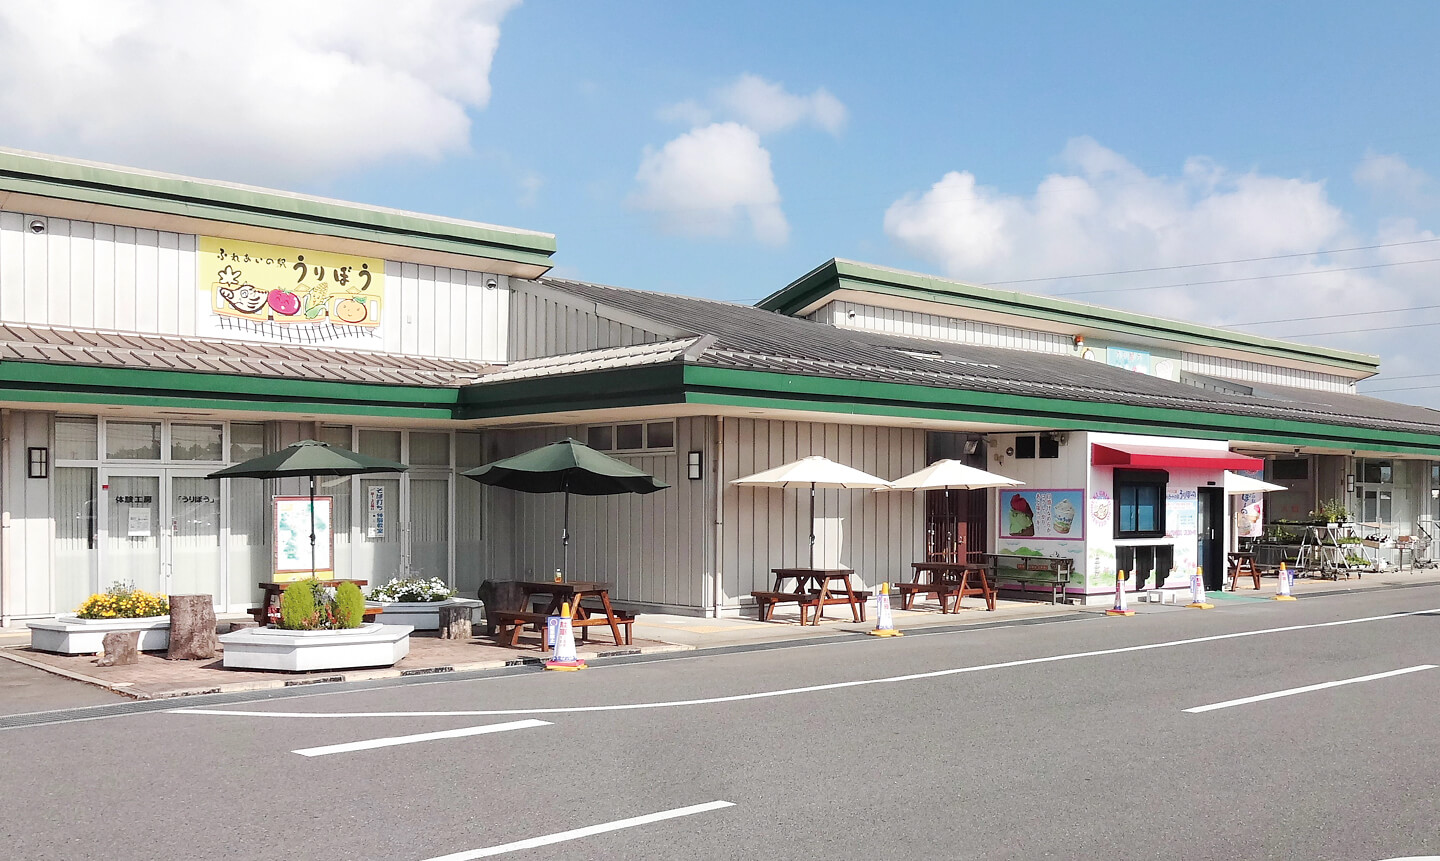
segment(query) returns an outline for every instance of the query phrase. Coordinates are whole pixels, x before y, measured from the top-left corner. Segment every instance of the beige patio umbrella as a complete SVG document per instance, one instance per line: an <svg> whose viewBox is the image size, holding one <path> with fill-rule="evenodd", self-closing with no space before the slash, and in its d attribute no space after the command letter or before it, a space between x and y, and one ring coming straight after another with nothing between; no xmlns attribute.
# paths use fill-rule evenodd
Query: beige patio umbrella
<svg viewBox="0 0 1440 861"><path fill-rule="evenodd" d="M941 459L918 471L893 481L890 489L897 490L923 491L934 490L944 491L947 497L946 512L951 510L948 500L951 490L974 490L995 487L1023 486L1023 482L970 466L953 459ZM931 548L935 546L935 535L932 527ZM955 529L953 518L947 518L951 523L951 530Z"/></svg>
<svg viewBox="0 0 1440 861"><path fill-rule="evenodd" d="M815 491L817 487L851 489L884 489L892 486L886 480L816 455L742 478L731 481L733 485L778 488L809 487L810 497L810 527L809 542L810 568L815 566L815 533L814 529Z"/></svg>
<svg viewBox="0 0 1440 861"><path fill-rule="evenodd" d="M1288 487L1237 474L1230 471L1225 471L1223 478L1224 489L1227 495L1248 494L1288 490Z"/></svg>

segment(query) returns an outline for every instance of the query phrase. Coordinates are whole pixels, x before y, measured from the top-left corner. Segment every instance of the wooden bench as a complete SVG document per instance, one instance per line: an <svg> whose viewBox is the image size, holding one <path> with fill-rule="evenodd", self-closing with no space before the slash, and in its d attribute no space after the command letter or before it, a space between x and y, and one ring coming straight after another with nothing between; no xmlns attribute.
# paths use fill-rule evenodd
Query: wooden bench
<svg viewBox="0 0 1440 861"><path fill-rule="evenodd" d="M580 642L588 644L588 628L597 626L608 628L611 622L604 614L603 609L597 608L593 609L587 608L593 615L585 619L572 620L572 626L580 632ZM636 618L634 614L616 610L614 613L616 625L623 630L623 645L633 645L633 625Z"/></svg>
<svg viewBox="0 0 1440 861"><path fill-rule="evenodd" d="M986 554L991 561L993 574L992 581L997 590L1000 583L1033 583L1049 587L1053 604L1058 604L1065 596L1065 590L1069 583L1074 561L1067 558L1009 556L1001 554Z"/></svg>
<svg viewBox="0 0 1440 861"><path fill-rule="evenodd" d="M541 612L498 610L491 614L487 611L487 623L493 618L497 631L497 637L503 637L507 629L511 632L509 645L513 647L517 646L522 627L532 625L540 634L542 642L542 650L549 650L550 646L548 638L548 615Z"/></svg>
<svg viewBox="0 0 1440 861"><path fill-rule="evenodd" d="M910 610L913 604L914 596L918 594L933 595L944 606L949 598L960 588L958 583L894 583L894 589L901 597L901 609Z"/></svg>
<svg viewBox="0 0 1440 861"><path fill-rule="evenodd" d="M823 612L823 606L841 605L854 607L859 617L860 622L866 621L866 606L872 593L865 591L855 590L853 594L853 602L850 594L842 593L831 593L825 600L820 600L818 592L810 592Z"/></svg>
<svg viewBox="0 0 1440 861"><path fill-rule="evenodd" d="M800 610L802 625L808 624L808 608L814 608L818 618L820 607L820 598L818 593L799 592L763 591L755 591L751 593L756 602L760 621L771 621L776 603L796 602ZM848 599L843 603L849 603Z"/></svg>

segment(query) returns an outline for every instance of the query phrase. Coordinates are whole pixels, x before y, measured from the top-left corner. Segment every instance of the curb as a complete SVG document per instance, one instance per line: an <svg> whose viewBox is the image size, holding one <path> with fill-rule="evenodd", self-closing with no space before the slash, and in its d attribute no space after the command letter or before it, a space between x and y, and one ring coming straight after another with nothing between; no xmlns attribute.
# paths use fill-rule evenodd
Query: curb
<svg viewBox="0 0 1440 861"><path fill-rule="evenodd" d="M124 682L116 683L46 664L12 652L11 648L0 648L0 657L56 675L102 688L138 701L165 700L224 693L249 692L329 684L483 671L529 666L542 666L545 659L540 657L472 662L401 670L393 668L365 669L320 676L288 677L152 692L130 690L132 683ZM674 644L663 644L655 647L626 647L598 652L587 659L601 661L608 659L695 651L697 647Z"/></svg>

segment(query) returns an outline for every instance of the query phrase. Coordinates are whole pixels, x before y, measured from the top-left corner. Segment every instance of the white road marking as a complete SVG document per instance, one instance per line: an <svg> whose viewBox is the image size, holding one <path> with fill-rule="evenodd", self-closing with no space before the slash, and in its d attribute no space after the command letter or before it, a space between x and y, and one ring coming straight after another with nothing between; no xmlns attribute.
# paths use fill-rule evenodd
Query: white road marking
<svg viewBox="0 0 1440 861"><path fill-rule="evenodd" d="M734 806L731 802L719 800L590 826L549 835L476 850L467 851L431 858L426 861L467 861L574 840L594 835Z"/></svg>
<svg viewBox="0 0 1440 861"><path fill-rule="evenodd" d="M1184 709L1185 713L1202 713L1230 707L1346 685L1392 677L1435 668L1437 665L1418 665L1413 667L1347 679L1311 685L1207 705Z"/></svg>
<svg viewBox="0 0 1440 861"><path fill-rule="evenodd" d="M1313 624L1297 625L1074 653L871 679L865 679L743 694L684 700L588 706L482 710L361 712L286 712L196 708L177 708L168 713L179 714L314 719L394 717L399 718L428 717L460 717L559 714L642 710L728 703L883 684L897 683L1086 658L1129 653L1271 634L1405 618L1412 616L1440 613L1438 608Z"/></svg>
<svg viewBox="0 0 1440 861"><path fill-rule="evenodd" d="M301 749L290 752L309 757L380 748L443 739L456 738L552 725L550 722L532 719L442 731L401 736L380 738Z"/></svg>

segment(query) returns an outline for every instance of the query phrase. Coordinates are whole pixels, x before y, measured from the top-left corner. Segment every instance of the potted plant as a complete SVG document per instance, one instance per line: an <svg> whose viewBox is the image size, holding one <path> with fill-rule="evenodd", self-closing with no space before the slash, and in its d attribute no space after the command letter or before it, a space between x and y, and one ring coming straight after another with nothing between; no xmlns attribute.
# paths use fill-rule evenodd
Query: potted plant
<svg viewBox="0 0 1440 861"><path fill-rule="evenodd" d="M367 597L372 605L383 606L382 616L387 624L407 624L420 631L439 630L439 607L461 602L455 596L455 591L439 578L393 578L389 582L371 589Z"/></svg>
<svg viewBox="0 0 1440 861"><path fill-rule="evenodd" d="M1318 510L1311 512L1311 516L1326 523L1329 527L1334 527L1349 520L1350 515L1342 500L1335 498L1322 502Z"/></svg>
<svg viewBox="0 0 1440 861"><path fill-rule="evenodd" d="M275 624L261 628L249 628L231 632L219 638L224 650L223 665L228 668L263 669L291 671L323 670L394 665L408 654L411 626L363 622L365 598L355 583L343 582L337 587L322 586L318 580L311 578L290 584L281 597L279 618Z"/></svg>
<svg viewBox="0 0 1440 861"><path fill-rule="evenodd" d="M31 631L31 647L38 650L66 654L96 654L102 650L104 635L118 631L140 631L138 648L142 651L163 650L169 647L169 609L167 597L135 588L132 583L116 583L102 593L93 594L83 602L73 615L60 615L54 620L40 620L27 623Z"/></svg>

